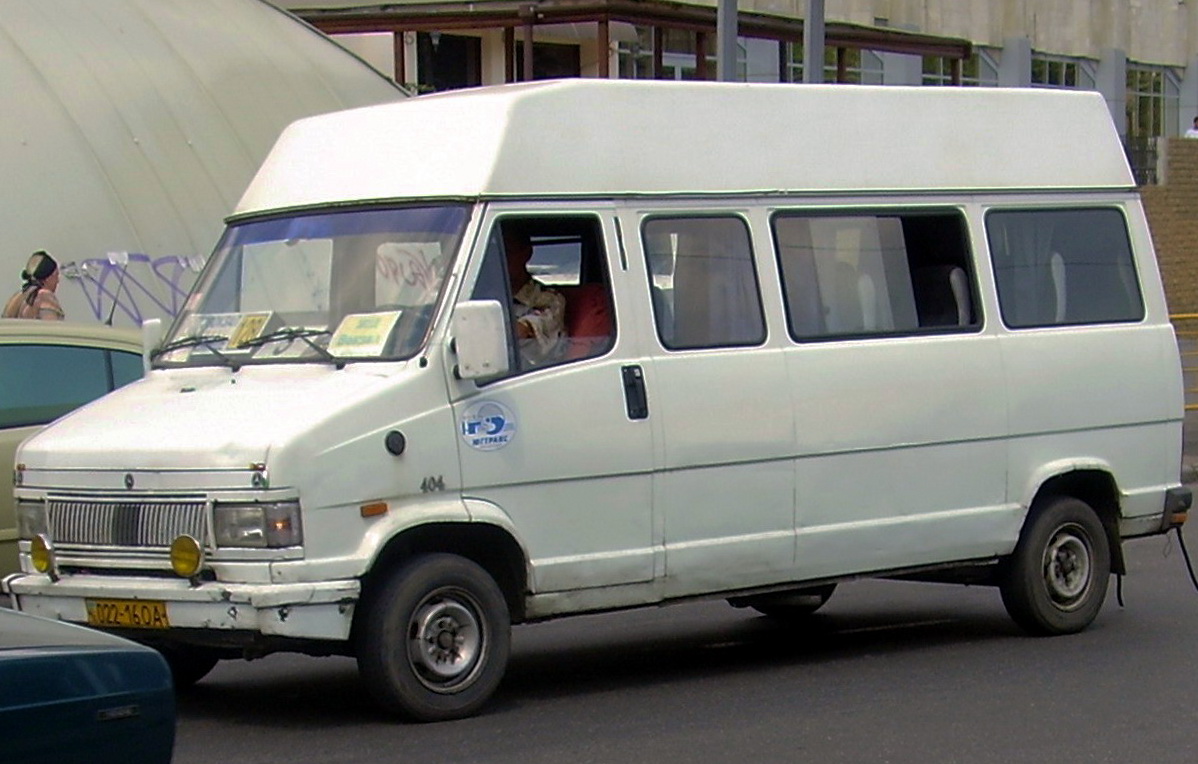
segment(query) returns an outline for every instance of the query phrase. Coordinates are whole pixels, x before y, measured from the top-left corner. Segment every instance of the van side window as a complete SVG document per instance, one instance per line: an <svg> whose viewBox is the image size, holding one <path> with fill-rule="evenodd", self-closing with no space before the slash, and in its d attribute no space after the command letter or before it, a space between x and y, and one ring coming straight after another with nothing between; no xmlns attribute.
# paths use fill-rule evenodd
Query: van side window
<svg viewBox="0 0 1198 764"><path fill-rule="evenodd" d="M492 230L472 299L493 299L510 306L509 321L515 355L513 370L523 371L604 355L614 344L616 324L600 224L594 216L502 217Z"/></svg>
<svg viewBox="0 0 1198 764"><path fill-rule="evenodd" d="M1005 325L1015 328L1135 321L1144 317L1144 308L1133 261L1126 221L1118 209L1042 209L990 211L985 218L1000 307Z"/></svg>
<svg viewBox="0 0 1198 764"><path fill-rule="evenodd" d="M663 346L670 349L687 349L755 345L765 341L765 325L748 230L744 221L738 217L651 218L644 223L642 234L650 279L656 325Z"/></svg>
<svg viewBox="0 0 1198 764"><path fill-rule="evenodd" d="M846 214L821 216L783 213L774 217L773 228L791 336L797 340L927 331L955 331L978 328L980 321L963 219L958 212L886 213L878 214Z"/></svg>

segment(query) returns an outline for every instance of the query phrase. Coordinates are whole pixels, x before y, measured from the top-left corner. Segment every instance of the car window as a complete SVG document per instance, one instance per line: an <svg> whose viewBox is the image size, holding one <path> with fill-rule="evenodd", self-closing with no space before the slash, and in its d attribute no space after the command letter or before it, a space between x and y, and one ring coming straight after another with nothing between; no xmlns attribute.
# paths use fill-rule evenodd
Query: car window
<svg viewBox="0 0 1198 764"><path fill-rule="evenodd" d="M594 215L534 216L503 216L492 231L472 297L476 299L493 299L510 306L508 322L516 351L511 368L516 373L603 355L614 345L616 325L600 220ZM521 321L541 328L531 337L520 338L518 328ZM538 289L521 297L510 290L532 282ZM526 273L516 275L514 286L508 269L520 266Z"/></svg>
<svg viewBox="0 0 1198 764"><path fill-rule="evenodd" d="M755 345L764 342L766 333L748 228L743 220L733 215L679 218L655 217L643 223L642 234L658 335L664 347L676 350Z"/></svg>
<svg viewBox="0 0 1198 764"><path fill-rule="evenodd" d="M1126 221L1119 208L1060 209L993 210L985 218L1003 321L1011 328L1021 328L1139 321L1145 316Z"/></svg>
<svg viewBox="0 0 1198 764"><path fill-rule="evenodd" d="M773 225L791 336L799 341L921 332L971 331L980 327L980 314L974 286L964 218L959 211L922 210L873 212L864 210L827 213L789 212L776 215Z"/></svg>
<svg viewBox="0 0 1198 764"><path fill-rule="evenodd" d="M103 395L114 388L114 376L123 384L142 375L140 357L126 353L119 353L97 348L47 345L8 345L0 348L0 427L6 428L45 424L79 406ZM136 372L131 374L132 368L128 359L117 360L121 355L137 361ZM113 366L120 365L120 372L110 368L110 362Z"/></svg>
<svg viewBox="0 0 1198 764"><path fill-rule="evenodd" d="M144 373L142 355L120 351L109 351L112 367L112 389L120 387L142 377Z"/></svg>

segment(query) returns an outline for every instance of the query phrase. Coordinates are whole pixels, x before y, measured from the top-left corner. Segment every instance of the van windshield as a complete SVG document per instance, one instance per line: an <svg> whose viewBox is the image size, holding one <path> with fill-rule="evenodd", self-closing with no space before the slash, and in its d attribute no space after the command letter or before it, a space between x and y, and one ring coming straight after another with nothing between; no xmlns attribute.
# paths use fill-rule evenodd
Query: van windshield
<svg viewBox="0 0 1198 764"><path fill-rule="evenodd" d="M470 215L467 204L312 213L230 225L154 360L162 366L376 360L397 360L413 356L423 344L445 283L445 277Z"/></svg>

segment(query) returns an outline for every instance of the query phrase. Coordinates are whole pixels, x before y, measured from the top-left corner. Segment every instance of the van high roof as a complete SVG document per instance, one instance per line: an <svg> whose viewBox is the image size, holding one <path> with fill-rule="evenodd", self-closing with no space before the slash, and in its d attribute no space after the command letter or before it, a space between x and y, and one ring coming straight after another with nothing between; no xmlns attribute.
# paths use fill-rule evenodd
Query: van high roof
<svg viewBox="0 0 1198 764"><path fill-rule="evenodd" d="M236 215L333 203L437 198L572 197L927 191L1131 189L1135 184L1104 99L1095 92L1026 89L767 84L571 79L462 90L302 119L286 129L239 203Z"/></svg>

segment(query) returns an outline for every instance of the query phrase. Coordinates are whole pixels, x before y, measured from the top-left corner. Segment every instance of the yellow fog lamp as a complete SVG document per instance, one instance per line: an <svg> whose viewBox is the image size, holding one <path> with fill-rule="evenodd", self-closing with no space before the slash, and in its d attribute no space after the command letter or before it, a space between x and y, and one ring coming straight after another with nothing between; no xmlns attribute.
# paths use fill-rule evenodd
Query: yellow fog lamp
<svg viewBox="0 0 1198 764"><path fill-rule="evenodd" d="M53 546L48 536L43 533L35 535L32 539L30 551L32 564L37 572L49 575L52 580L58 580L57 566Z"/></svg>
<svg viewBox="0 0 1198 764"><path fill-rule="evenodd" d="M191 536L185 534L175 538L170 547L170 558L172 569L176 575L185 578L191 579L199 572L203 562L203 550L199 542Z"/></svg>

